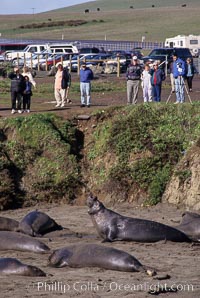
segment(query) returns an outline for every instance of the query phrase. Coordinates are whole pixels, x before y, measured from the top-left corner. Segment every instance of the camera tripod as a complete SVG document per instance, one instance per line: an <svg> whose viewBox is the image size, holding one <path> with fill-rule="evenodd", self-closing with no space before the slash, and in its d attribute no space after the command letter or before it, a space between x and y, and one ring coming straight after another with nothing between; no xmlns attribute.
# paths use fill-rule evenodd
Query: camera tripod
<svg viewBox="0 0 200 298"><path fill-rule="evenodd" d="M192 104L192 101L190 96L186 85L182 76L180 76L180 86L183 85L185 89L187 95L190 103ZM170 95L169 95L167 100L166 103L168 103L172 95L173 91L171 89ZM176 93L177 92L181 92L179 90L177 91L174 92Z"/></svg>

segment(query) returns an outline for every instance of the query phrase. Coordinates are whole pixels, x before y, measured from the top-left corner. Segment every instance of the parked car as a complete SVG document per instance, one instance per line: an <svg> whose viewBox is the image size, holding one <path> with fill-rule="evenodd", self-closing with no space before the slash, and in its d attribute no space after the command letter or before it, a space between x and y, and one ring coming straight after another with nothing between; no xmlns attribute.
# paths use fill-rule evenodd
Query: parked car
<svg viewBox="0 0 200 298"><path fill-rule="evenodd" d="M46 70L44 69L50 70L52 66L53 66L61 62L62 61L69 60L69 58L70 54L56 54L58 55L52 54L54 55L51 55L48 59L41 63L40 64L40 69L42 70Z"/></svg>
<svg viewBox="0 0 200 298"><path fill-rule="evenodd" d="M126 52L126 53L123 54L118 52L118 53L113 54L104 64L105 67L109 65L117 66L118 61L119 59L120 65L120 70L121 72L125 72L129 63L131 62L132 55L131 54Z"/></svg>
<svg viewBox="0 0 200 298"><path fill-rule="evenodd" d="M72 72L76 72L78 69L78 59L80 59L80 63L85 60L86 60L87 63L89 59L90 60L93 60L96 55L97 54L80 54L82 55L78 55L72 59L71 64L71 70Z"/></svg>
<svg viewBox="0 0 200 298"><path fill-rule="evenodd" d="M5 61L5 57L2 55L0 55L0 62L4 62Z"/></svg>
<svg viewBox="0 0 200 298"><path fill-rule="evenodd" d="M176 53L178 57L184 60L184 62L187 58L191 58L192 60L192 56L190 50L187 48L157 48L153 50L152 50L148 56L144 56L143 58L143 62L144 64L149 61L153 62L152 63L157 60L158 61L160 61L160 65L162 62L162 66L164 69L165 65L165 61L167 61L167 67L169 68L170 63L173 61L173 54Z"/></svg>
<svg viewBox="0 0 200 298"><path fill-rule="evenodd" d="M90 66L89 67L91 66L98 65L102 66L104 62L111 58L112 55L111 54L101 53L99 54L94 56L92 60L88 62L87 63L87 58L86 61L86 65Z"/></svg>
<svg viewBox="0 0 200 298"><path fill-rule="evenodd" d="M86 47L84 48L80 48L79 50L79 54L88 54L89 53L93 54L97 54L101 51L97 48L95 47Z"/></svg>
<svg viewBox="0 0 200 298"><path fill-rule="evenodd" d="M63 67L70 67L70 63L77 60L77 57L80 55L76 54L70 54L66 57L64 57L66 58L62 60L62 63ZM57 67L60 62L61 64L61 61L60 61L58 62L57 62L55 66Z"/></svg>
<svg viewBox="0 0 200 298"><path fill-rule="evenodd" d="M143 53L138 49L134 49L130 51L130 52L132 56L137 56L139 61L142 60L143 60Z"/></svg>

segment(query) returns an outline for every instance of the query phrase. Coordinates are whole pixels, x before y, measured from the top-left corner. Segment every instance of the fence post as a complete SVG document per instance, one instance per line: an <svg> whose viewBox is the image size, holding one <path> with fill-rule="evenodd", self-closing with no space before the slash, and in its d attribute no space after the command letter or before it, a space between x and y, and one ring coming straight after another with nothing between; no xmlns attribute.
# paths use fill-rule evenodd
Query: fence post
<svg viewBox="0 0 200 298"><path fill-rule="evenodd" d="M80 72L80 57L78 57L77 64L78 62L77 67L77 73L79 76Z"/></svg>
<svg viewBox="0 0 200 298"><path fill-rule="evenodd" d="M38 67L38 72L40 70L39 59L39 54L37 57L38 65L37 63Z"/></svg>
<svg viewBox="0 0 200 298"><path fill-rule="evenodd" d="M19 67L19 53L17 53L17 64Z"/></svg>
<svg viewBox="0 0 200 298"><path fill-rule="evenodd" d="M47 55L46 57L45 69L47 72L48 69L47 59L48 60Z"/></svg>
<svg viewBox="0 0 200 298"><path fill-rule="evenodd" d="M69 65L69 71L71 74L71 65L72 55L70 55L70 59L68 60L70 60Z"/></svg>
<svg viewBox="0 0 200 298"><path fill-rule="evenodd" d="M31 52L31 70L33 67L32 54Z"/></svg>
<svg viewBox="0 0 200 298"><path fill-rule="evenodd" d="M120 77L120 57L117 57L117 77Z"/></svg>
<svg viewBox="0 0 200 298"><path fill-rule="evenodd" d="M24 52L24 66L26 66L26 56Z"/></svg>
<svg viewBox="0 0 200 298"><path fill-rule="evenodd" d="M165 76L167 77L168 63L167 54L165 57Z"/></svg>

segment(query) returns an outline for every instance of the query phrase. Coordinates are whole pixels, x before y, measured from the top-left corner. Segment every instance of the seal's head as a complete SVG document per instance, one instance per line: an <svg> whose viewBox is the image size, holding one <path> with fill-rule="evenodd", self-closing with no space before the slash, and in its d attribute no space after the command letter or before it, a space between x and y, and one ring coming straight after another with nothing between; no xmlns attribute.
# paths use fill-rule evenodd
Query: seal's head
<svg viewBox="0 0 200 298"><path fill-rule="evenodd" d="M46 273L44 272L39 268L34 266L29 265L27 266L26 267L25 274L23 275L32 276L46 276Z"/></svg>
<svg viewBox="0 0 200 298"><path fill-rule="evenodd" d="M98 199L97 197L92 195L91 193L87 199L86 203L89 208L88 213L90 214L94 214L100 211L104 206Z"/></svg>

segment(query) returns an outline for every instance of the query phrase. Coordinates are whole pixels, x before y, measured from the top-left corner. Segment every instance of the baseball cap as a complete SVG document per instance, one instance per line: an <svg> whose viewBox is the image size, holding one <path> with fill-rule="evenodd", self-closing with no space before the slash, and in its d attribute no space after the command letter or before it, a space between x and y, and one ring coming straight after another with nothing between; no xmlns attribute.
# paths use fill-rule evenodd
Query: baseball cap
<svg viewBox="0 0 200 298"><path fill-rule="evenodd" d="M132 58L133 60L137 60L138 59L137 56L133 56Z"/></svg>

